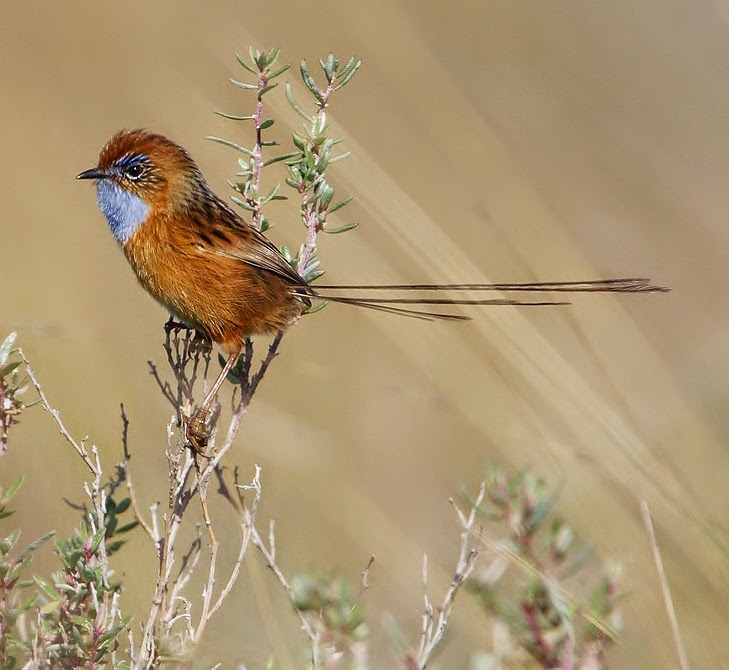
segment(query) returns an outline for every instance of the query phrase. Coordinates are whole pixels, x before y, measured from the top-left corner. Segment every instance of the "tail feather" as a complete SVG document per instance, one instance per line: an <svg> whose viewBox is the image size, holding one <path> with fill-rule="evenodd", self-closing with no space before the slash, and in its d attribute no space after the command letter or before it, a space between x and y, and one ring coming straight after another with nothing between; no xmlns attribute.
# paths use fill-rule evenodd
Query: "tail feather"
<svg viewBox="0 0 729 670"><path fill-rule="evenodd" d="M506 292L596 292L613 293L666 292L667 288L653 285L646 278L624 278L616 279L585 281L518 283L432 284L343 285L323 285L294 287L293 294L305 302L314 299L360 307L405 316L427 320L447 320L456 321L471 320L468 316L431 311L411 307L420 305L511 306L549 306L570 305L569 301L549 300L521 300L505 298L393 297L371 294L378 291L421 292L468 291L477 292L497 291ZM338 291L370 291L366 296L338 295Z"/></svg>
<svg viewBox="0 0 729 670"><path fill-rule="evenodd" d="M332 302L360 307L388 313L430 321L438 320L457 321L467 321L472 318L464 315L433 312L425 310L411 309L393 306L387 303L392 301L373 301L348 297L338 296L324 296L307 292L293 292L296 297L304 299L309 299L313 298L322 300L326 302ZM409 301L404 304L411 304Z"/></svg>
<svg viewBox="0 0 729 670"><path fill-rule="evenodd" d="M313 293L294 293L299 297L306 295L312 298L348 304L361 303L387 305L403 304L408 305L450 305L493 306L500 305L523 306L545 306L568 305L572 303L565 301L537 300L520 300L495 298L483 299L435 298L394 298L375 296L367 296L359 297L331 295L317 291Z"/></svg>
<svg viewBox="0 0 729 670"><path fill-rule="evenodd" d="M571 304L563 301L525 301L502 299L485 299L479 300L439 298L421 298L417 299L399 298L365 297L357 298L349 296L341 296L321 294L310 289L294 291L293 295L303 300L309 300L314 299L366 308L378 311L432 321L437 320L460 321L472 320L468 316L401 307L395 305L503 305L526 306L543 306L566 305Z"/></svg>
<svg viewBox="0 0 729 670"><path fill-rule="evenodd" d="M498 283L433 284L397 284L375 285L317 285L316 290L342 290L411 291L523 291L548 292L604 292L608 293L667 292L668 288L651 284L650 280L645 278L621 278L617 279L559 282Z"/></svg>

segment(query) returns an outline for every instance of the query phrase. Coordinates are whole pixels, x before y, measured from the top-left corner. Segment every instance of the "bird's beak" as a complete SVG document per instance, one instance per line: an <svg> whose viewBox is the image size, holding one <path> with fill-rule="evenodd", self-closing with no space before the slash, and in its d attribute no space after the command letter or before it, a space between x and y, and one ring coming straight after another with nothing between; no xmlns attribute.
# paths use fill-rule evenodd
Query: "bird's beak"
<svg viewBox="0 0 729 670"><path fill-rule="evenodd" d="M111 177L106 171L99 167L95 167L84 171L80 173L75 177L78 179L103 179Z"/></svg>

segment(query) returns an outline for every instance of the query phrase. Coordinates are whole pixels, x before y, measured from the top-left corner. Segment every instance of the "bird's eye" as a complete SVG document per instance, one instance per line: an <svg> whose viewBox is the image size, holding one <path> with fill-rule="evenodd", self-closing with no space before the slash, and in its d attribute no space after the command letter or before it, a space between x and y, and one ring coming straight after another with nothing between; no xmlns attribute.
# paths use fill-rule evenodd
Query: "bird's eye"
<svg viewBox="0 0 729 670"><path fill-rule="evenodd" d="M133 180L139 179L142 175L144 171L144 167L139 164L133 164L129 166L124 170L124 175Z"/></svg>

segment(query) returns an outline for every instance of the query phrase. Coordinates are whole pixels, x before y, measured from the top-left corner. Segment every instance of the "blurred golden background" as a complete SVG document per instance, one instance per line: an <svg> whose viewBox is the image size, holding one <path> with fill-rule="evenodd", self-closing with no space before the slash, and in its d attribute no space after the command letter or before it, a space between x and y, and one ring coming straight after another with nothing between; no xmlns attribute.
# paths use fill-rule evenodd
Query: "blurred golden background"
<svg viewBox="0 0 729 670"><path fill-rule="evenodd" d="M47 392L76 436L88 434L110 466L120 455L119 402L126 405L137 485L146 505L166 496L165 427L170 412L148 374L147 359L162 363L162 310L140 289L108 230L88 184L74 182L76 173L95 164L100 146L119 128L142 126L164 133L188 148L219 195L229 195L225 181L237 169L235 153L203 139L209 134L240 138L238 125L213 115L212 109L248 114L252 100L226 81L242 75L233 53L280 45L287 63L334 53L361 57L364 68L334 102L332 120L355 154L334 171L338 192L357 196L340 220L362 223L355 233L321 240L320 255L332 283L564 280L641 274L674 289L668 295L578 296L572 308L478 310L470 324L429 324L333 306L295 326L256 396L232 459L249 472L255 462L263 466L264 500L261 519L276 518L281 566L290 574L336 564L355 582L370 553L376 554L367 605L381 666L392 661L379 613L391 611L413 642L420 632L422 552L430 553L434 594L447 584L456 555L457 527L447 500L461 485L476 486L487 464L532 468L562 490L560 508L602 555L627 561L626 640L614 653L614 668L675 667L675 652L637 502L644 497L651 505L688 651L695 667L727 667L729 428L724 407L729 398L727 229L729 158L729 11L725 3L666 0L595 2L465 1L448 6L431 0L340 2L47 2L0 4L2 234L0 336L15 329ZM60 499L79 499L84 469L37 409L26 416L0 466L2 484L27 473L15 520L30 539L51 527L65 533L78 517ZM210 630L199 659L260 667L274 648L281 668L298 658L304 642L279 588L266 577L268 596L280 615L264 624L246 576ZM466 667L469 651L487 646L487 632L472 603L461 600L448 643L433 668ZM151 593L154 555L140 533L118 558L130 585L125 607L140 614ZM303 230L293 217L269 233L275 242L297 245ZM275 112L297 124L281 98ZM284 141L290 132L283 123L273 128Z"/></svg>

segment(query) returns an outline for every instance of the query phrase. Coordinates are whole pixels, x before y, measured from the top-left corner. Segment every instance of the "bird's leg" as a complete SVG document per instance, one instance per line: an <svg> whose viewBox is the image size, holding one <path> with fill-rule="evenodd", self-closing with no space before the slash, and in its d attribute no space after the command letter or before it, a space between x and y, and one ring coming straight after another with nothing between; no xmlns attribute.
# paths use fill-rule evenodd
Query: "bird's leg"
<svg viewBox="0 0 729 670"><path fill-rule="evenodd" d="M202 452L207 444L207 440L209 436L206 425L210 408L216 398L217 394L231 369L238 359L240 355L240 348L229 355L222 369L202 403L194 412L186 423L185 430L187 440L191 447L197 452Z"/></svg>
<svg viewBox="0 0 729 670"><path fill-rule="evenodd" d="M240 348L229 355L220 373L196 413L201 412L207 414L207 413L219 390L231 369L240 356Z"/></svg>

